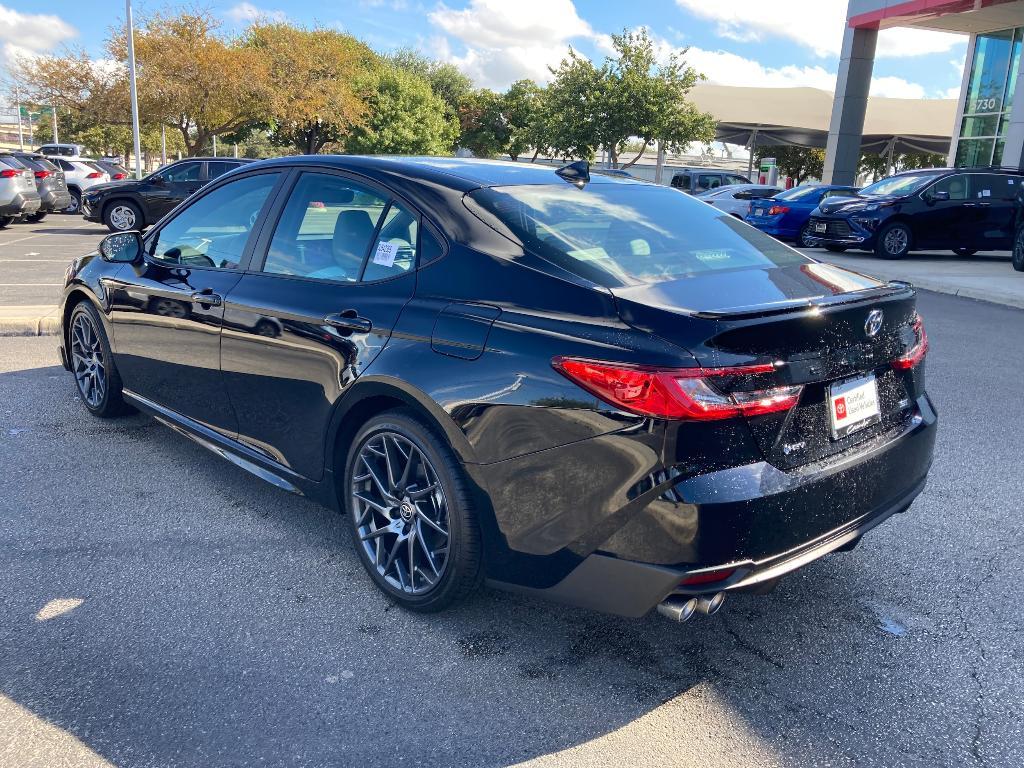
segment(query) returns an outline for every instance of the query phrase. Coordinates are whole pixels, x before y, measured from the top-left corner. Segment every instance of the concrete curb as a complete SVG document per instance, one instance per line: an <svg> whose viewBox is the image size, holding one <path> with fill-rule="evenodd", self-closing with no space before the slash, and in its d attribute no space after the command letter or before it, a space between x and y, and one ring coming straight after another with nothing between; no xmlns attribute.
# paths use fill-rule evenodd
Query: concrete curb
<svg viewBox="0 0 1024 768"><path fill-rule="evenodd" d="M911 281L915 288L932 292L983 301L1019 309L1024 309L1024 298L1016 295L999 293L988 290L969 287L953 287L942 283L918 279Z"/></svg>
<svg viewBox="0 0 1024 768"><path fill-rule="evenodd" d="M26 306L0 307L0 337L21 336L40 336L57 335L60 331L60 319L58 307L47 305L42 306Z"/></svg>

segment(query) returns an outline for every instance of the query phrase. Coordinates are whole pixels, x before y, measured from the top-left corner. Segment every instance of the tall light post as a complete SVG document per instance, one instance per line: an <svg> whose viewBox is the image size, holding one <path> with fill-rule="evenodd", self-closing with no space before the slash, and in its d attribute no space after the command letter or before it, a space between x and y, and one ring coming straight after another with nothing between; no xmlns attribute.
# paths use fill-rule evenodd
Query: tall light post
<svg viewBox="0 0 1024 768"><path fill-rule="evenodd" d="M130 93L136 178L141 180L142 176L141 146L138 108L133 31L133 22L131 0L126 0L126 17L130 86Z"/></svg>

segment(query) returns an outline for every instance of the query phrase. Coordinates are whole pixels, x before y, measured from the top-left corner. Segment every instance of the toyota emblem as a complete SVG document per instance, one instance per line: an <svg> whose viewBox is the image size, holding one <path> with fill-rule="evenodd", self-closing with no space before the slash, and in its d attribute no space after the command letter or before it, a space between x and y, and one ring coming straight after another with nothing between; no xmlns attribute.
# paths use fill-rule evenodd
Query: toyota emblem
<svg viewBox="0 0 1024 768"><path fill-rule="evenodd" d="M883 318L883 312L878 309L873 309L868 315L865 324L865 333L868 338L874 338L879 332L882 326Z"/></svg>

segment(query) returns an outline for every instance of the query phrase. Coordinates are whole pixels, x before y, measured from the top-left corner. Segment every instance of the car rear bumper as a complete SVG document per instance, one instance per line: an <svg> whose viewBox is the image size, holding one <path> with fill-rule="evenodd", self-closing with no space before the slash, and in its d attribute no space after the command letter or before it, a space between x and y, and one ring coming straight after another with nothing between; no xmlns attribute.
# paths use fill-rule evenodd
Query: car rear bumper
<svg viewBox="0 0 1024 768"><path fill-rule="evenodd" d="M799 234L798 231L791 228L782 226L776 223L764 221L754 217L747 217L745 221L761 231L779 239L790 239L794 238Z"/></svg>
<svg viewBox="0 0 1024 768"><path fill-rule="evenodd" d="M764 462L689 477L653 490L659 500L669 495L672 503L650 503L600 547L580 559L570 572L551 586L537 587L492 580L493 584L561 602L625 616L643 616L672 594L695 594L756 588L831 552L852 547L864 533L891 516L906 509L923 489L931 463L938 417L927 397L921 397L912 415L902 425L843 454L786 472ZM684 579L702 571L732 571L727 578L692 588L679 586Z"/></svg>
<svg viewBox="0 0 1024 768"><path fill-rule="evenodd" d="M16 193L8 203L4 204L0 204L0 215L11 216L17 216L34 213L39 210L41 204L41 200L38 194L34 194Z"/></svg>
<svg viewBox="0 0 1024 768"><path fill-rule="evenodd" d="M45 190L40 194L41 200L41 205L39 210L43 212L54 212L62 210L69 206L72 201L70 193L65 190Z"/></svg>

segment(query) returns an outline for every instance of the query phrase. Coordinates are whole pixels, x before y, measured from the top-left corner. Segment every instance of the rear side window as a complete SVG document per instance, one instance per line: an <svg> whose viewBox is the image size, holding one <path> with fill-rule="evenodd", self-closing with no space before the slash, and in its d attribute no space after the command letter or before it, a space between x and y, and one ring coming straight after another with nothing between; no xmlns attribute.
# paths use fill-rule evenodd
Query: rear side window
<svg viewBox="0 0 1024 768"><path fill-rule="evenodd" d="M690 185L690 177L684 174L680 174L673 177L671 185L678 188L689 189Z"/></svg>
<svg viewBox="0 0 1024 768"><path fill-rule="evenodd" d="M160 173L167 181L172 182L197 181L200 179L201 167L201 163L197 162L188 162L168 168Z"/></svg>
<svg viewBox="0 0 1024 768"><path fill-rule="evenodd" d="M526 248L557 265L594 282L609 287L666 281L712 272L810 263L805 257L754 228L703 203L660 187L592 183L582 190L567 184L496 187L476 190L469 196L483 208L482 218L495 217L489 223L523 243Z"/></svg>
<svg viewBox="0 0 1024 768"><path fill-rule="evenodd" d="M234 163L222 161L208 161L208 175L210 179L214 179L238 167L239 163Z"/></svg>
<svg viewBox="0 0 1024 768"><path fill-rule="evenodd" d="M346 282L358 281L365 258L375 238L375 233L387 206L387 198L369 188L339 176L319 173L303 173L294 187L275 230L263 268L267 273Z"/></svg>
<svg viewBox="0 0 1024 768"><path fill-rule="evenodd" d="M745 184L750 183L750 180L745 177L737 175L727 175L727 184Z"/></svg>
<svg viewBox="0 0 1024 768"><path fill-rule="evenodd" d="M6 155L2 159L9 165L14 168L25 169L31 167L17 158L12 156Z"/></svg>
<svg viewBox="0 0 1024 768"><path fill-rule="evenodd" d="M1016 178L1001 174L975 174L971 177L971 197L975 199L991 199L1005 201L1017 199L1019 183Z"/></svg>
<svg viewBox="0 0 1024 768"><path fill-rule="evenodd" d="M75 171L75 166L71 163L65 160L59 158L55 158L54 162L58 164L60 168L66 171Z"/></svg>
<svg viewBox="0 0 1024 768"><path fill-rule="evenodd" d="M393 202L389 208L380 227L378 235L370 252L362 278L365 281L376 281L396 276L415 268L419 223L416 215L398 202Z"/></svg>
<svg viewBox="0 0 1024 768"><path fill-rule="evenodd" d="M709 189L714 189L720 187L722 184L722 177L717 174L698 174L696 183L697 191L701 191Z"/></svg>

